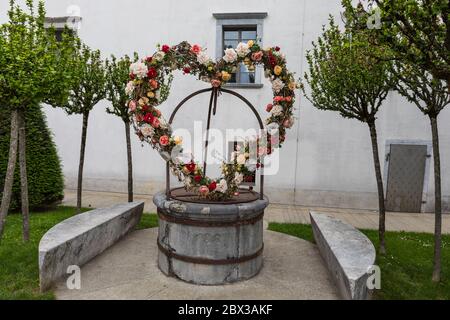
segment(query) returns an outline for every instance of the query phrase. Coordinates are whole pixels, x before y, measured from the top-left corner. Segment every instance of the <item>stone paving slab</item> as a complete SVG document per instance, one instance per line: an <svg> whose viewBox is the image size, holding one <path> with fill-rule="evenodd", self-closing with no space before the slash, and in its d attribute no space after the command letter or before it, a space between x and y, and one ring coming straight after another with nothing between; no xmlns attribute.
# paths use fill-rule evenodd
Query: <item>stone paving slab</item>
<svg viewBox="0 0 450 320"><path fill-rule="evenodd" d="M309 207L277 204L270 204L265 213L265 220L269 222L292 223L310 223L309 212L314 211L321 212L350 224L357 228L370 229L378 229L378 215L377 211L367 210L313 207ZM386 229L389 231L400 231L421 232L434 233L434 215L429 213L410 213L388 212L386 218ZM107 207L113 204L127 202L127 195L123 193L100 192L94 191L83 191L83 206L96 208ZM135 195L135 201L144 201L145 205L144 212L157 212L150 195ZM76 205L76 190L66 189L63 204L72 206ZM443 233L450 234L450 214L443 214Z"/></svg>
<svg viewBox="0 0 450 320"><path fill-rule="evenodd" d="M255 277L246 281L227 285L215 286L202 286L189 284L173 278L164 276L157 266L157 248L156 244L157 234L157 227L133 232L90 262L81 268L81 290L69 290L63 280L55 288L56 299L173 299L177 300L194 299L235 299L239 300L262 299L339 299L338 293L324 265L317 248L314 244L294 237L266 230L264 236L265 245L263 270Z"/></svg>

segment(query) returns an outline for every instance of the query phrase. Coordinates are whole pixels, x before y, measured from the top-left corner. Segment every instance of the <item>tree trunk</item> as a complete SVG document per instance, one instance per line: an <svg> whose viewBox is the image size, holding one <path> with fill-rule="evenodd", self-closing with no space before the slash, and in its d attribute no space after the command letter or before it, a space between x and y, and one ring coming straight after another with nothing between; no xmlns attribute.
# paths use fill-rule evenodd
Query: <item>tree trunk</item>
<svg viewBox="0 0 450 320"><path fill-rule="evenodd" d="M84 164L85 152L87 133L89 114L89 112L84 112L83 115L82 133L81 140L80 156L79 165L78 175L77 194L77 205L76 212L79 213L81 212L82 200L82 192L83 172Z"/></svg>
<svg viewBox="0 0 450 320"><path fill-rule="evenodd" d="M128 202L132 202L133 200L133 180L132 159L131 141L130 136L130 122L128 121L124 121L126 137L127 152L128 172Z"/></svg>
<svg viewBox="0 0 450 320"><path fill-rule="evenodd" d="M6 222L6 217L8 212L12 194L12 190L13 186L14 178L15 167L17 159L18 135L18 113L16 109L11 112L11 122L10 145L9 156L6 174L5 179L0 212L0 240L3 233L4 226Z"/></svg>
<svg viewBox="0 0 450 320"><path fill-rule="evenodd" d="M21 191L21 205L22 209L23 231L23 240L28 242L29 238L29 210L28 187L27 175L26 160L26 129L25 112L21 109L18 114L19 134L19 159L20 169Z"/></svg>
<svg viewBox="0 0 450 320"><path fill-rule="evenodd" d="M435 191L435 235L434 254L433 271L432 280L435 282L439 282L441 278L441 245L442 239L441 235L442 225L442 214L441 191L441 185L440 162L439 139L437 121L437 116L430 116L431 125L432 133L433 147L434 169Z"/></svg>
<svg viewBox="0 0 450 320"><path fill-rule="evenodd" d="M379 213L379 251L382 255L386 253L385 234L385 208L384 193L380 162L379 157L378 145L377 140L377 133L374 119L373 121L369 122L368 123L370 131L372 146L373 157L376 176L377 186L378 191Z"/></svg>

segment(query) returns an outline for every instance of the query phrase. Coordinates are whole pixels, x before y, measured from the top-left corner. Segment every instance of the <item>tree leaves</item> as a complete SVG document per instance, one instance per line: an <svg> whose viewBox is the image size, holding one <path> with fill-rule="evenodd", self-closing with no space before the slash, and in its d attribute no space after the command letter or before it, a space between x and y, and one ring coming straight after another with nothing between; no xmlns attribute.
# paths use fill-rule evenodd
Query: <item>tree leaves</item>
<svg viewBox="0 0 450 320"><path fill-rule="evenodd" d="M85 114L90 112L97 103L106 97L106 89L105 85L106 81L106 77L105 66L100 54L100 50L92 50L85 44L79 45L73 63L72 82L72 89L66 102L62 106L68 114Z"/></svg>
<svg viewBox="0 0 450 320"><path fill-rule="evenodd" d="M126 84L129 80L129 67L132 62L136 62L139 58L135 52L133 61L126 55L118 60L113 54L110 59L105 61L106 75L106 97L111 102L111 106L106 109L108 113L121 117L124 122L129 122L129 116L127 102L129 99L125 91Z"/></svg>
<svg viewBox="0 0 450 320"><path fill-rule="evenodd" d="M369 43L366 34L361 31L355 33L348 30L341 31L331 16L328 27L323 27L323 33L313 45L313 49L307 53L307 59L309 66L309 74L305 73L305 80L311 88L311 95L307 94L304 85L303 88L305 95L312 103L316 107L323 110L330 110L339 112L344 117L357 119L363 122L374 121L377 111L393 86L390 62L379 59L373 55L374 50L383 55L383 47L375 47Z"/></svg>
<svg viewBox="0 0 450 320"><path fill-rule="evenodd" d="M43 1L39 1L37 15L32 0L26 0L26 12L12 0L8 14L9 18L8 22L0 26L0 94L1 104L10 108L23 108L49 100L61 101L68 93L69 84L64 66L67 59L71 54L72 47L70 43L74 43L74 38L65 37L66 41L57 42L53 29L44 29L45 13Z"/></svg>

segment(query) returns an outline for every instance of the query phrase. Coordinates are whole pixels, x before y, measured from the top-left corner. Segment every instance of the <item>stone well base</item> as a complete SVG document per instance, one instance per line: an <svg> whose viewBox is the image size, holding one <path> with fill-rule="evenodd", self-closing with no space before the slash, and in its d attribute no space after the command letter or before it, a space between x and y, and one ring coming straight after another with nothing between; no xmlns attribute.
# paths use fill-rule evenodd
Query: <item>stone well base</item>
<svg viewBox="0 0 450 320"><path fill-rule="evenodd" d="M158 266L163 273L194 284L213 285L219 285L248 279L259 273L263 264L263 213L268 204L268 199L259 200L243 203L223 204L197 203L168 199L164 193L158 193L153 200L158 209L159 220L158 247Z"/></svg>

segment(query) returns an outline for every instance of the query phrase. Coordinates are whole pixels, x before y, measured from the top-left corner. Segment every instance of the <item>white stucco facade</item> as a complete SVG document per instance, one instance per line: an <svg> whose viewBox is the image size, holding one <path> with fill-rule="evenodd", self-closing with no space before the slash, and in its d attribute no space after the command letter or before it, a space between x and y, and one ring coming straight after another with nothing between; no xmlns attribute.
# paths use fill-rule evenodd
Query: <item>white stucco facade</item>
<svg viewBox="0 0 450 320"><path fill-rule="evenodd" d="M301 76L307 68L305 53L320 33L330 14L339 18L340 0L230 0L226 1L208 0L183 1L177 0L154 1L144 0L125 1L117 0L46 0L48 17L66 16L69 5L78 5L83 20L78 34L90 47L100 49L104 56L130 54L136 51L141 55L153 54L157 43L176 44L184 40L206 47L210 56L216 57L216 21L212 13L226 13L267 12L263 27L263 46L278 45L286 55L289 69ZM376 187L368 127L356 121L342 118L336 113L316 110L299 92L296 104L296 125L288 132L287 139L281 150L281 162L279 174L266 177L266 191L271 201L312 206L331 206L353 208L377 208ZM101 101L92 112L89 125L85 164L85 188L109 191L126 191L126 160L124 128L121 120L104 112L109 102ZM428 118L422 115L417 108L392 92L383 106L377 120L381 164L385 158L385 142L394 139L431 141L431 133ZM49 125L53 133L63 165L67 185L74 187L78 166L81 120L80 116L68 116L61 110L45 107ZM162 158L148 146L142 147L137 137L132 137L133 148L135 188L137 193L153 193L164 184L165 167ZM222 95L220 99L217 116L213 121L213 127L257 127L250 112L237 99ZM443 201L445 209L450 212L450 107L442 112L439 121L440 127ZM177 72L169 98L160 108L167 117L181 99L195 90L207 87L204 83ZM205 120L209 96L205 95L194 99L179 113L175 126L191 129L195 120ZM262 77L263 87L258 89L235 89L256 106L262 117L266 117L265 105L271 100L270 84ZM428 174L427 210L433 209L433 166ZM0 5L0 22L5 20L9 1L1 0Z"/></svg>

